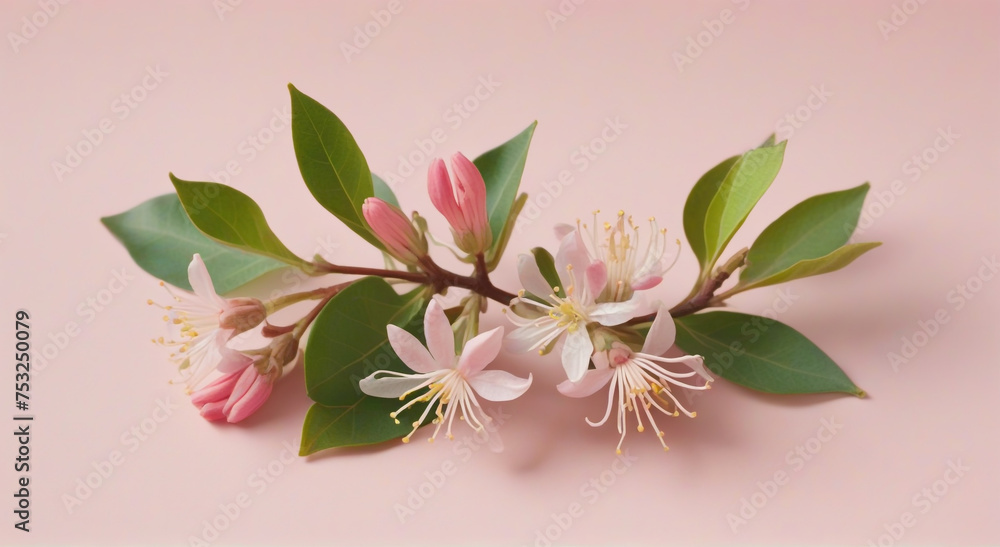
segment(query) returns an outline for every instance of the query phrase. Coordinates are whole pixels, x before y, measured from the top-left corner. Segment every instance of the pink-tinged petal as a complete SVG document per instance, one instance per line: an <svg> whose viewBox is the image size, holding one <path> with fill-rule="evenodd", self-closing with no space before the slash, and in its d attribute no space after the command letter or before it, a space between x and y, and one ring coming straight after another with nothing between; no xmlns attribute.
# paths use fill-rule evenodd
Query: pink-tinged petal
<svg viewBox="0 0 1000 547"><path fill-rule="evenodd" d="M557 241L561 241L568 234L576 229L576 227L572 225L564 223L560 223L555 225L553 229L556 237Z"/></svg>
<svg viewBox="0 0 1000 547"><path fill-rule="evenodd" d="M532 375L526 378L518 377L508 372L499 370L477 372L467 377L467 381L476 393L483 398L490 401L499 402L510 401L522 395L530 386L532 382Z"/></svg>
<svg viewBox="0 0 1000 547"><path fill-rule="evenodd" d="M431 355L419 340L410 333L399 327L389 324L387 328L388 339L391 346L399 358L412 370L418 373L427 373L443 368Z"/></svg>
<svg viewBox="0 0 1000 547"><path fill-rule="evenodd" d="M438 368L449 368L453 365L456 354L454 333L443 309L437 301L432 298L426 309L424 319L424 333L430 353L438 363Z"/></svg>
<svg viewBox="0 0 1000 547"><path fill-rule="evenodd" d="M590 318L605 326L614 326L619 325L633 318L640 304L638 299L634 298L625 302L612 302L597 304L593 310L589 313Z"/></svg>
<svg viewBox="0 0 1000 547"><path fill-rule="evenodd" d="M593 350L593 345L586 328L580 328L568 334L563 347L561 357L563 366L568 378L574 382L579 381L584 375L588 367Z"/></svg>
<svg viewBox="0 0 1000 547"><path fill-rule="evenodd" d="M592 355L591 359L595 365L597 370L602 370L608 368L610 363L609 358L607 352L597 352Z"/></svg>
<svg viewBox="0 0 1000 547"><path fill-rule="evenodd" d="M586 268L585 275L588 289L591 301L596 299L603 291L607 282L607 270L604 262L599 261L595 261Z"/></svg>
<svg viewBox="0 0 1000 547"><path fill-rule="evenodd" d="M241 371L254 362L252 358L240 352L224 346L219 349L221 354L221 358L216 368L219 372L226 373L232 373Z"/></svg>
<svg viewBox="0 0 1000 547"><path fill-rule="evenodd" d="M496 358L501 348L503 337L503 327L497 327L486 332L479 334L468 341L463 349L456 368L467 377L480 371Z"/></svg>
<svg viewBox="0 0 1000 547"><path fill-rule="evenodd" d="M195 253L188 268L188 272L189 282L195 294L203 300L214 305L217 305L220 310L224 309L226 305L225 300L220 297L216 292L210 275L205 264L199 254Z"/></svg>
<svg viewBox="0 0 1000 547"><path fill-rule="evenodd" d="M572 265L578 276L582 274L591 263L591 258L583 240L579 230L574 230L563 239L555 257L556 266L561 279L568 279L567 269L567 265Z"/></svg>
<svg viewBox="0 0 1000 547"><path fill-rule="evenodd" d="M654 355L658 356L664 354L674 343L676 335L676 326L668 310L665 306L661 306L648 332L642 348L642 353Z"/></svg>
<svg viewBox="0 0 1000 547"><path fill-rule="evenodd" d="M241 374L239 372L235 372L221 376L212 382L192 393L191 398L191 403L200 408L209 403L218 402L225 402L231 394Z"/></svg>
<svg viewBox="0 0 1000 547"><path fill-rule="evenodd" d="M547 300L552 293L552 288L541 273L533 256L524 254L518 256L518 276L523 288L528 292L540 298Z"/></svg>
<svg viewBox="0 0 1000 547"><path fill-rule="evenodd" d="M405 377L395 376L384 376L380 378L375 377L382 371L378 371L363 379L359 383L359 387L363 393L371 396L383 398L397 398L402 396L411 390L419 386L428 380L427 375L419 376L409 376Z"/></svg>
<svg viewBox="0 0 1000 547"><path fill-rule="evenodd" d="M445 163L439 158L434 158L431 163L428 170L428 193L433 205L445 218L453 229L459 232L464 232L468 230L461 211L455 198L454 191Z"/></svg>
<svg viewBox="0 0 1000 547"><path fill-rule="evenodd" d="M253 385L261 376L256 369L256 367L247 367L240 375L225 405L223 410L228 418L233 406L243 397L247 394Z"/></svg>
<svg viewBox="0 0 1000 547"><path fill-rule="evenodd" d="M254 413L266 402L273 390L273 382L266 377L259 375L246 394L237 401L229 410L226 414L228 422L235 423L242 421Z"/></svg>
<svg viewBox="0 0 1000 547"><path fill-rule="evenodd" d="M219 421L224 419L225 415L223 409L225 405L224 401L208 403L201 407L200 414L203 418L209 421Z"/></svg>
<svg viewBox="0 0 1000 547"><path fill-rule="evenodd" d="M632 289L637 291L642 290L647 290L655 287L662 281L662 277L657 275L647 275L632 282Z"/></svg>
<svg viewBox="0 0 1000 547"><path fill-rule="evenodd" d="M576 398L581 398L590 396L608 384L615 374L615 370L611 368L602 368L604 369L588 370L578 382L573 382L566 380L557 385L557 390L564 395Z"/></svg>

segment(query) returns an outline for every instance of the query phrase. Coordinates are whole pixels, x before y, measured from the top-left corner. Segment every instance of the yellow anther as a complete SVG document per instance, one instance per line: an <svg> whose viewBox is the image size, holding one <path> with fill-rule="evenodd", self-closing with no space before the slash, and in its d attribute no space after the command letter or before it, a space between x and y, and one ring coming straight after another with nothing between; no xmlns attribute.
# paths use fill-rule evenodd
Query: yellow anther
<svg viewBox="0 0 1000 547"><path fill-rule="evenodd" d="M616 453L617 455L621 455L622 453L621 449L616 449Z"/></svg>
<svg viewBox="0 0 1000 547"><path fill-rule="evenodd" d="M410 441L410 437L408 436L404 437L402 439L403 444L404 443L408 443Z"/></svg>
<svg viewBox="0 0 1000 547"><path fill-rule="evenodd" d="M697 412L691 412L690 418L695 418L697 416Z"/></svg>
<svg viewBox="0 0 1000 547"><path fill-rule="evenodd" d="M640 433L642 433L644 430L644 426L641 424L640 423L637 427L637 431Z"/></svg>
<svg viewBox="0 0 1000 547"><path fill-rule="evenodd" d="M154 303L155 302L151 299L148 299L147 302L148 305L153 305Z"/></svg>

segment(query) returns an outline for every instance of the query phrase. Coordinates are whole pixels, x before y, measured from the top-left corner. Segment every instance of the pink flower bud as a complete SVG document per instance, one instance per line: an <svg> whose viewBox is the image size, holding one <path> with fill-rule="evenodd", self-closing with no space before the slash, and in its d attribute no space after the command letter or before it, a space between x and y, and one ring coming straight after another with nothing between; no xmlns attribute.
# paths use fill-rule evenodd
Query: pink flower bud
<svg viewBox="0 0 1000 547"><path fill-rule="evenodd" d="M266 401L272 392L274 375L270 374L260 374L255 366L250 366L243 371L233 388L232 393L223 407L223 411L229 423L236 423L248 417L258 410Z"/></svg>
<svg viewBox="0 0 1000 547"><path fill-rule="evenodd" d="M492 235L486 209L486 189L483 177L474 164L459 152L452 156L451 163L455 178L454 186L442 159L433 160L428 171L428 190L432 203L450 224L456 245L462 250L470 254L482 253L492 245Z"/></svg>
<svg viewBox="0 0 1000 547"><path fill-rule="evenodd" d="M227 329L233 329L233 335L239 334L254 328L262 322L267 315L266 310L262 302L255 298L241 298L227 299L219 317L220 328Z"/></svg>
<svg viewBox="0 0 1000 547"><path fill-rule="evenodd" d="M362 212L373 232L384 245L391 255L406 264L411 265L416 265L422 257L427 254L427 244L423 237L416 230L411 222L400 209L378 198L370 197L365 200L362 207Z"/></svg>

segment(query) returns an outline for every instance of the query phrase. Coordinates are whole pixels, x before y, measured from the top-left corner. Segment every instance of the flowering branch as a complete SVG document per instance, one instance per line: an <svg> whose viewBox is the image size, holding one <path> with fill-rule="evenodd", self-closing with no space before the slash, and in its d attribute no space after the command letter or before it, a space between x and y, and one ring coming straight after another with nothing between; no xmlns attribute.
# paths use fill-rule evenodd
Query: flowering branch
<svg viewBox="0 0 1000 547"><path fill-rule="evenodd" d="M518 293L495 287L489 273L498 265L527 196L517 193L535 123L505 143L471 160L460 154L430 161L427 180L428 197L450 228L453 245L434 237L420 213L405 214L390 186L368 170L368 162L340 118L292 86L292 131L303 179L317 201L385 256L383 269L335 264L318 255L310 261L298 257L270 230L260 206L244 193L222 184L172 179L175 191L103 220L143 268L164 281L170 300L159 307L176 334L153 341L173 348L171 355L195 405L205 419L238 422L253 414L268 398L273 387L297 362L304 362L306 389L316 404L306 417L300 453L400 439L406 442L427 422L437 425L429 438L450 437L456 416L479 433L487 433L491 420L479 401L510 401L528 390L532 380L486 368L504 346L513 352L558 353L567 378L556 389L569 397L588 397L606 388L607 406L603 418L586 423L599 427L615 415L620 451L626 430L652 428L664 450L667 446L657 417L697 416L676 397L710 388L715 374L740 385L771 393L864 393L817 347L787 325L774 321L753 339L767 338L751 352L727 353L720 358L716 349L736 342L753 316L727 311L700 311L726 305L728 298L746 290L839 270L879 243L847 243L860 214L869 184L806 199L773 222L753 242L716 268L717 261L777 175L786 145L772 137L756 148L720 163L697 181L684 206L685 235L701 267L690 293L675 307L644 315L649 291L659 286L680 255L681 242L649 216L647 228L621 210L610 219L557 225L558 252L552 254L541 245L517 257ZM262 301L251 297L222 297L260 275L290 264L309 275L352 275L346 282ZM478 330L488 298L502 304L513 329ZM465 276L442 267L430 256L429 241L446 248L473 271ZM313 307L289 325L274 325L267 320L279 309L310 300ZM232 348L233 337L258 328L267 345L250 349ZM465 290L460 305L446 310L432 297L453 288ZM186 271L164 262L180 248L194 255ZM404 400L393 413L370 397ZM403 295L386 279L419 286ZM664 358L676 341L686 356ZM721 287L739 271L739 283L724 292ZM371 373L369 356L377 356L382 369ZM500 446L491 429L490 448ZM336 134L335 154L327 149Z"/></svg>

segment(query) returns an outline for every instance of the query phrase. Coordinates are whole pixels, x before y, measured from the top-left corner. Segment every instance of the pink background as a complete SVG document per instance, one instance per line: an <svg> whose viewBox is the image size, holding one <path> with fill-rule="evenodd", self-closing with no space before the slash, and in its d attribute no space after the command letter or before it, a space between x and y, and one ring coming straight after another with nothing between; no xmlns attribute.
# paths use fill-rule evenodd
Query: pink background
<svg viewBox="0 0 1000 547"><path fill-rule="evenodd" d="M186 544L214 519L226 525L213 544L535 544L547 531L554 544L878 544L898 544L998 544L998 379L997 282L979 278L981 261L996 254L1000 5L994 2L926 2L885 38L878 24L916 1L817 2L585 3L553 27L546 16L559 2L404 3L368 45L349 58L341 51L387 2L341 4L244 2L220 17L209 0L142 5L70 3L51 18L34 15L42 4L23 0L0 7L7 44L1 49L4 191L0 221L4 316L28 308L37 349L51 343L49 360L36 356L32 383L32 533L17 532L6 509L3 544ZM388 175L438 127L447 138L432 154L479 153L539 120L522 187L539 206L510 245L515 251L551 241L550 226L602 208L653 216L680 237L683 201L696 178L719 160L754 146L775 130L790 140L782 173L733 243L746 246L775 216L810 195L872 182L866 231L855 240L886 243L842 272L740 295L731 302L744 313L774 313L819 344L871 397L861 400L845 396L767 397L724 382L693 403L700 417L666 421L669 454L648 434L629 433L630 466L614 465L614 426L592 430L582 419L603 412L603 397L567 401L553 392L562 372L555 359L503 354L495 366L536 378L525 398L504 405L506 453L464 452L447 443L398 445L291 459L282 442L296 444L308 402L298 372L261 412L238 427L209 425L187 403L162 350L148 342L164 328L145 301L164 294L97 221L171 189L166 173L203 181L235 159L241 171L229 182L261 203L272 227L293 251L371 265L378 257L312 200L299 175L288 128L275 118L273 140L251 159L240 145L288 107L288 81L343 117L377 173ZM51 167L106 117L114 128L73 172L58 178ZM396 189L405 207L426 213L437 231L447 233L424 195L425 160ZM671 303L684 296L695 274L695 261L685 244L682 259L654 295ZM941 309L949 318L908 362L893 368L888 357ZM72 513L63 501L115 450L125 459ZM402 523L394 509L444 467L454 472ZM490 77L500 85L459 125L448 111ZM600 137L608 119L627 125L586 168L574 153ZM148 68L167 73L127 114L114 101L142 82ZM681 71L674 60L706 26L723 30ZM9 43L33 15L46 23L25 43ZM514 289L513 252L498 272L498 285ZM251 502L232 522L220 509L242 495ZM730 525L745 501L761 506L744 524ZM826 443L816 440L824 419L843 425ZM0 447L0 461L14 459L15 439L8 435ZM0 491L12 492L16 476L5 462ZM957 285L980 289L958 309ZM959 136L931 153L939 131ZM554 191L561 170L573 174L571 185ZM805 462L793 453L800 444L818 452ZM485 326L505 323L493 305ZM912 156L935 160L914 172ZM780 487L767 484L780 471L789 479ZM583 485L604 477L604 493ZM960 478L947 470L950 463L968 468ZM155 410L159 401L175 405L168 415ZM141 442L129 430L146 425Z"/></svg>

